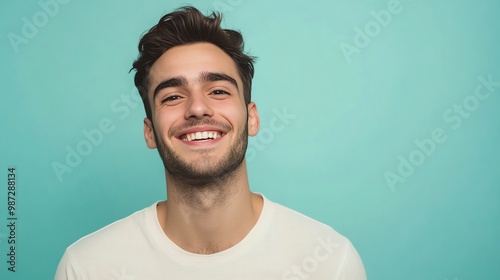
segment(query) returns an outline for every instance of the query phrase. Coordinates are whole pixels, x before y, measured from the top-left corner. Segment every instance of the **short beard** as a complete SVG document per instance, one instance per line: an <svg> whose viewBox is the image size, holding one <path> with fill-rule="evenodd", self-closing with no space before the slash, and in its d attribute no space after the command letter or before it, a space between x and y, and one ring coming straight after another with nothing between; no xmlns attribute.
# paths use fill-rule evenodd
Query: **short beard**
<svg viewBox="0 0 500 280"><path fill-rule="evenodd" d="M222 194L223 193L230 194L224 190L226 185L230 183L236 174L236 171L242 163L244 159L248 143L248 119L242 131L227 153L217 162L209 162L200 168L183 160L175 151L166 145L153 129L155 140L157 144L157 148L166 170L184 197L188 199L201 191L208 191ZM185 127L208 124L216 124L208 118L207 120L195 121L188 123Z"/></svg>

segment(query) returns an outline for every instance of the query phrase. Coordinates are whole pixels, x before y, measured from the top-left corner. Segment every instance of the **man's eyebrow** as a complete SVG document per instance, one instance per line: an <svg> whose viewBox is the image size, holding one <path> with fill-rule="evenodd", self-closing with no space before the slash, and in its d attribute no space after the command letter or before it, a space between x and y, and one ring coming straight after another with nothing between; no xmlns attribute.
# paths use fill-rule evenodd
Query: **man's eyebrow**
<svg viewBox="0 0 500 280"><path fill-rule="evenodd" d="M163 89L171 87L179 87L186 86L187 84L187 79L184 77L174 77L161 81L158 85L154 90L153 95L153 101L158 93L160 91Z"/></svg>
<svg viewBox="0 0 500 280"><path fill-rule="evenodd" d="M223 73L209 72L203 72L201 75L201 79L199 79L203 82L225 81L227 81L234 85L239 92L239 88L237 83L235 79L228 75Z"/></svg>

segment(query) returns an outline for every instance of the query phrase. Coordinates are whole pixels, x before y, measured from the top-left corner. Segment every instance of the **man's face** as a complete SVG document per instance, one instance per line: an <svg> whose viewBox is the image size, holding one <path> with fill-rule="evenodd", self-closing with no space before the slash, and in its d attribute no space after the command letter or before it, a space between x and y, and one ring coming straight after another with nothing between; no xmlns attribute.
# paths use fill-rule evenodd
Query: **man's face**
<svg viewBox="0 0 500 280"><path fill-rule="evenodd" d="M258 132L259 121L255 103L245 104L243 93L243 85L234 62L224 51L214 45L207 43L196 43L172 48L163 54L152 66L149 76L150 87L148 93L152 111L153 123L145 119L144 133L149 148L157 148L170 176L202 181L207 180L212 181L216 178L234 171L243 161L247 145L248 135L254 135Z"/></svg>

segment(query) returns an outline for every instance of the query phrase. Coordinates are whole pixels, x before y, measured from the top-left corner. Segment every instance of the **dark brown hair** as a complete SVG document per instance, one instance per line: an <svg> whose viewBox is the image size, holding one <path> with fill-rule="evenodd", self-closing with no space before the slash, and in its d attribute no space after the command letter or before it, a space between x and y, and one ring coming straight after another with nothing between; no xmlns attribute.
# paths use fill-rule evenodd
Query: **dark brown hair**
<svg viewBox="0 0 500 280"><path fill-rule="evenodd" d="M149 72L151 67L158 58L165 52L171 48L182 45L199 42L205 42L214 44L223 50L234 62L238 70L243 86L244 99L247 105L251 100L251 85L254 72L254 68L253 63L255 58L244 53L244 44L242 36L240 32L228 29L222 29L220 25L222 18L221 14L214 12L209 16L205 16L198 10L191 6L184 6L171 13L165 15L159 20L158 24L154 26L146 33L142 37L139 43L139 55L136 61L134 61L132 70L136 70L134 81L143 101L147 117L152 121L152 114L147 92L149 86Z"/></svg>

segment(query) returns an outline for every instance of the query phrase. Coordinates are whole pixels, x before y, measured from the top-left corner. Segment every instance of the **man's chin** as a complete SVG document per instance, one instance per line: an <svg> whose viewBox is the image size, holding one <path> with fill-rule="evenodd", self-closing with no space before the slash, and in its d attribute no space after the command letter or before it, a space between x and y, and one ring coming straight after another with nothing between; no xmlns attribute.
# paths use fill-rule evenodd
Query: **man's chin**
<svg viewBox="0 0 500 280"><path fill-rule="evenodd" d="M238 163L232 161L232 164L227 164L229 163L224 161L218 162L213 162L207 163L207 161L199 161L197 162L193 162L189 164L182 164L175 170L168 170L172 178L185 182L190 182L190 184L198 184L202 185L205 184L212 185L214 184L219 185L237 172L242 163L242 160Z"/></svg>
<svg viewBox="0 0 500 280"><path fill-rule="evenodd" d="M206 182L206 183L215 182L220 180L228 175L228 171L225 167L220 165L216 166L212 164L201 163L199 164L190 164L183 168L182 172L178 171L171 170L170 174L174 178L191 181L197 181L201 183Z"/></svg>

